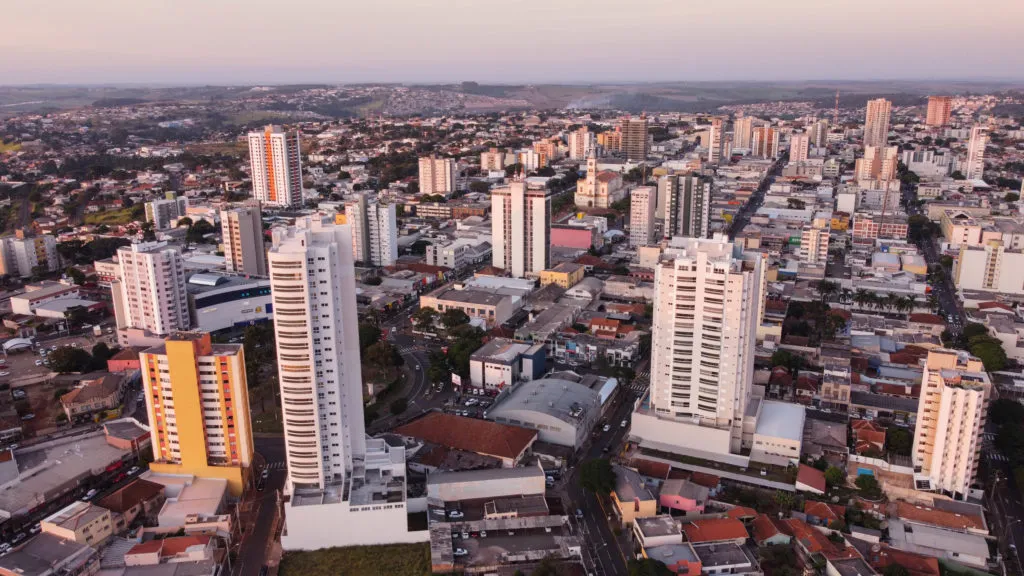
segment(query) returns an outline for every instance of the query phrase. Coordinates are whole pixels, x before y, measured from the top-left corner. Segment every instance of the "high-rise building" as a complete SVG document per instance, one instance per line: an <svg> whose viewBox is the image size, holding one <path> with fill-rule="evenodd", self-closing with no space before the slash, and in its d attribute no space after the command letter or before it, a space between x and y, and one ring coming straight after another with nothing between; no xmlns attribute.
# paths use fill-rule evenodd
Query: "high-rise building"
<svg viewBox="0 0 1024 576"><path fill-rule="evenodd" d="M533 150L537 155L537 168L543 168L548 166L558 158L558 144L554 141L549 139L533 142Z"/></svg>
<svg viewBox="0 0 1024 576"><path fill-rule="evenodd" d="M810 140L809 134L804 133L793 133L790 137L789 161L792 163L805 161L808 159Z"/></svg>
<svg viewBox="0 0 1024 576"><path fill-rule="evenodd" d="M302 195L302 176L300 152L300 137L298 131L286 131L279 126L267 125L263 132L252 132L248 133L253 193L254 198L263 205L282 208L302 205L303 200Z"/></svg>
<svg viewBox="0 0 1024 576"><path fill-rule="evenodd" d="M597 143L607 151L621 151L623 139L622 135L621 126L618 126L613 130L602 132L597 135Z"/></svg>
<svg viewBox="0 0 1024 576"><path fill-rule="evenodd" d="M439 158L435 156L419 157L419 191L424 194L438 194L446 196L457 190L457 169L456 160L452 158Z"/></svg>
<svg viewBox="0 0 1024 576"><path fill-rule="evenodd" d="M245 363L242 344L212 344L209 333L178 333L168 338L163 344L143 351L140 355L146 404L149 419L154 460L149 468L156 473L194 475L201 478L218 478L227 480L230 492L236 496L240 495L249 481L254 449L251 428Z"/></svg>
<svg viewBox="0 0 1024 576"><path fill-rule="evenodd" d="M992 386L981 360L963 351L933 348L928 354L924 367L912 456L915 472L915 482L920 490L926 483L931 491L937 491L959 500L966 499L977 473L981 443L980 438L985 426L988 401Z"/></svg>
<svg viewBox="0 0 1024 576"><path fill-rule="evenodd" d="M692 175L668 175L660 177L658 183L658 198L664 205L663 235L666 240L675 237L684 237L707 238L710 234L710 209L713 186L712 182L699 176Z"/></svg>
<svg viewBox="0 0 1024 576"><path fill-rule="evenodd" d="M595 146L595 136L585 125L573 131L568 134L567 142L569 150L569 158L575 160L581 160L587 158Z"/></svg>
<svg viewBox="0 0 1024 576"><path fill-rule="evenodd" d="M274 308L274 323L283 410L284 440L288 474L285 484L287 529L281 540L287 550L416 541L408 529L407 517L404 450L365 436L352 234L347 225L324 224L319 218L301 218L294 227L275 229L268 259Z"/></svg>
<svg viewBox="0 0 1024 576"><path fill-rule="evenodd" d="M711 118L711 124L708 131L708 140L706 144L708 161L709 164L716 164L720 163L722 159L724 138L724 132L723 119L720 117Z"/></svg>
<svg viewBox="0 0 1024 576"><path fill-rule="evenodd" d="M26 278L34 275L38 272L56 272L60 267L60 258L57 248L56 238L48 234L34 235L26 235L23 231L19 231L16 235L0 238L0 274L16 277Z"/></svg>
<svg viewBox="0 0 1024 576"><path fill-rule="evenodd" d="M954 282L958 290L992 292L1004 294L1020 295L1024 294L1024 251L1008 247L1000 240L989 240L980 246L961 243L954 270Z"/></svg>
<svg viewBox="0 0 1024 576"><path fill-rule="evenodd" d="M371 199L361 194L356 200L345 205L346 222L352 228L353 254L356 261L377 266L391 266L397 261L398 253L396 208L394 204Z"/></svg>
<svg viewBox="0 0 1024 576"><path fill-rule="evenodd" d="M222 209L220 215L222 230L222 241L227 271L252 276L267 276L267 271L260 203L252 200L241 206Z"/></svg>
<svg viewBox="0 0 1024 576"><path fill-rule="evenodd" d="M655 212L657 196L657 189L653 187L639 187L632 190L630 194L631 203L630 218L630 242L633 247L649 246L654 240L655 224Z"/></svg>
<svg viewBox="0 0 1024 576"><path fill-rule="evenodd" d="M979 125L972 127L970 139L967 150L967 156L964 174L968 180L978 179L982 179L984 171L984 161L985 151L988 141L988 131L986 127Z"/></svg>
<svg viewBox="0 0 1024 576"><path fill-rule="evenodd" d="M169 246L165 241L133 244L118 249L117 254L120 271L119 280L112 289L120 292L120 298L115 307L118 327L136 329L155 337L163 338L177 331L189 330L190 320L183 259L177 249Z"/></svg>
<svg viewBox="0 0 1024 576"><path fill-rule="evenodd" d="M622 137L622 151L628 160L633 161L645 161L649 152L648 121L645 115L641 114L638 118L629 117L623 118L620 122Z"/></svg>
<svg viewBox="0 0 1024 576"><path fill-rule="evenodd" d="M153 223L154 230L165 230L171 228L173 222L179 218L185 216L188 206L188 201L186 197L176 197L175 192L167 192L165 199L151 201L145 204L146 221Z"/></svg>
<svg viewBox="0 0 1024 576"><path fill-rule="evenodd" d="M871 100L867 101L864 135L864 147L868 146L883 147L887 146L890 122L891 106L891 102L883 98Z"/></svg>
<svg viewBox="0 0 1024 576"><path fill-rule="evenodd" d="M774 159L778 158L780 152L779 147L779 139L780 135L778 129L770 126L760 126L753 129L751 149L751 156L766 159Z"/></svg>
<svg viewBox="0 0 1024 576"><path fill-rule="evenodd" d="M743 426L752 394L756 332L761 320L766 268L763 254L743 251L741 245L732 243L722 234L711 239L674 238L655 268L655 291L649 402L634 414L633 434L647 442L665 443L667 449L692 447L699 452L725 456L738 454L752 443Z"/></svg>
<svg viewBox="0 0 1024 576"><path fill-rule="evenodd" d="M481 153L481 172L498 171L503 171L506 165L505 158L506 155L504 151L497 148L491 148L488 151Z"/></svg>
<svg viewBox="0 0 1024 576"><path fill-rule="evenodd" d="M952 110L952 97L948 96L929 96L926 119L926 125L934 127L942 127L949 124Z"/></svg>
<svg viewBox="0 0 1024 576"><path fill-rule="evenodd" d="M752 134L754 118L749 116L742 116L736 118L733 123L733 148L749 150L751 147Z"/></svg>
<svg viewBox="0 0 1024 576"><path fill-rule="evenodd" d="M492 204L491 216L492 224L493 265L504 270L517 278L536 275L550 267L551 220L551 201L544 189L529 189L524 181L514 181L507 186L494 189L491 194Z"/></svg>
<svg viewBox="0 0 1024 576"><path fill-rule="evenodd" d="M823 264L827 262L831 229L829 217L816 217L811 223L803 226L801 235L800 256L801 261L812 264Z"/></svg>
<svg viewBox="0 0 1024 576"><path fill-rule="evenodd" d="M807 133L809 137L811 147L818 148L822 148L826 147L828 143L829 123L827 119L820 119L807 126Z"/></svg>
<svg viewBox="0 0 1024 576"><path fill-rule="evenodd" d="M887 182L896 178L897 167L899 158L898 153L898 147L894 146L881 147L867 146L864 153L864 157L855 161L855 172L858 182L882 181Z"/></svg>

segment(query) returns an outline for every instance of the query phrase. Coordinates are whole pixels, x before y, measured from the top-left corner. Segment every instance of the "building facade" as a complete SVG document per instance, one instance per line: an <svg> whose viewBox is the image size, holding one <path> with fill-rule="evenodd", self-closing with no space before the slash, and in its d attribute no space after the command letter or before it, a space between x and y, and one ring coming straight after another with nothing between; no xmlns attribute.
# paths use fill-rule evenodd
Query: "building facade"
<svg viewBox="0 0 1024 576"><path fill-rule="evenodd" d="M0 238L0 274L25 278L36 274L37 269L46 272L54 272L60 268L60 257L57 251L57 242L54 236L46 234L35 236L25 236L20 233L16 236Z"/></svg>
<svg viewBox="0 0 1024 576"><path fill-rule="evenodd" d="M808 160L810 140L809 134L803 133L793 133L790 138L789 160L791 163L800 162L804 162Z"/></svg>
<svg viewBox="0 0 1024 576"><path fill-rule="evenodd" d="M964 176L969 180L982 179L984 172L984 167L985 150L988 140L988 131L986 127L982 126L974 126L971 130L971 134L967 150L967 156L965 164Z"/></svg>
<svg viewBox="0 0 1024 576"><path fill-rule="evenodd" d="M753 126L754 118L749 116L739 116L733 122L733 147L737 149L742 149L749 150L751 146Z"/></svg>
<svg viewBox="0 0 1024 576"><path fill-rule="evenodd" d="M239 496L248 484L254 451L248 401L248 391L243 347L238 344L212 344L209 333L179 333L167 339L163 345L145 350L140 355L146 404L149 417L154 458L149 468L157 473L194 475L201 478L215 478L227 480L232 495Z"/></svg>
<svg viewBox="0 0 1024 576"><path fill-rule="evenodd" d="M991 241L982 246L961 245L954 272L954 281L958 290L976 290L1016 295L1024 294L1024 251L1008 249L1001 241Z"/></svg>
<svg viewBox="0 0 1024 576"><path fill-rule="evenodd" d="M419 187L421 193L426 194L448 196L457 189L457 169L456 160L452 158L439 158L435 156L419 157Z"/></svg>
<svg viewBox="0 0 1024 576"><path fill-rule="evenodd" d="M992 387L981 360L960 350L933 349L928 354L924 370L912 452L917 484L922 487L922 481L929 483L931 489L960 500L966 499L977 473L981 444L980 438L985 426L988 401Z"/></svg>
<svg viewBox="0 0 1024 576"><path fill-rule="evenodd" d="M596 142L595 136L585 125L568 134L567 141L569 152L569 158L575 160L582 160L590 156L592 150L595 150Z"/></svg>
<svg viewBox="0 0 1024 576"><path fill-rule="evenodd" d="M597 162L596 153L593 149L587 160L587 173L583 179L578 180L574 198L575 206L582 208L608 208L613 204L624 198L628 191L623 185L621 175L613 171L599 171Z"/></svg>
<svg viewBox="0 0 1024 576"><path fill-rule="evenodd" d="M690 175L667 175L659 178L658 195L664 206L663 234L665 239L676 237L708 238L710 231L711 200L713 187L712 182L696 175Z"/></svg>
<svg viewBox="0 0 1024 576"><path fill-rule="evenodd" d="M346 204L345 208L346 222L352 229L353 254L356 261L375 266L392 266L398 259L398 230L396 206L391 203L383 203L361 194L356 201Z"/></svg>
<svg viewBox="0 0 1024 576"><path fill-rule="evenodd" d="M185 216L188 205L188 200L184 197L175 197L175 192L168 192L165 199L151 201L145 204L146 221L152 223L155 230L165 230L171 228L173 222L179 218Z"/></svg>
<svg viewBox="0 0 1024 576"><path fill-rule="evenodd" d="M864 146L884 147L887 146L891 111L891 102L882 98L867 101L864 134Z"/></svg>
<svg viewBox="0 0 1024 576"><path fill-rule="evenodd" d="M260 205L255 200L243 206L221 210L220 216L222 228L222 239L226 271L253 276L267 276L266 256L263 238L263 231Z"/></svg>
<svg viewBox="0 0 1024 576"><path fill-rule="evenodd" d="M622 137L621 144L621 150L629 161L642 161L646 160L649 150L648 127L648 120L644 114L637 118L623 118L620 123Z"/></svg>
<svg viewBox="0 0 1024 576"><path fill-rule="evenodd" d="M928 102L926 120L927 125L933 127L942 127L949 124L952 110L952 97L948 96L930 96Z"/></svg>
<svg viewBox="0 0 1024 576"><path fill-rule="evenodd" d="M657 198L657 188L644 186L633 189L630 195L631 208L630 213L630 244L635 247L651 245L655 239L655 217Z"/></svg>
<svg viewBox="0 0 1024 576"><path fill-rule="evenodd" d="M253 193L253 197L263 205L280 208L302 205L302 175L299 132L295 131L286 131L279 126L267 125L262 132L250 132L248 135Z"/></svg>
<svg viewBox="0 0 1024 576"><path fill-rule="evenodd" d="M526 182L516 181L504 187L494 189L491 194L492 204L492 233L493 265L504 270L517 278L539 275L542 270L549 268L550 262L551 228L551 203L546 190L528 188Z"/></svg>
<svg viewBox="0 0 1024 576"><path fill-rule="evenodd" d="M711 118L711 125L708 131L708 142L706 143L708 164L719 164L722 160L724 145L724 120L720 117Z"/></svg>
<svg viewBox="0 0 1024 576"><path fill-rule="evenodd" d="M118 328L133 328L143 330L158 337L163 337L177 331L190 329L190 320L183 259L177 249L169 246L164 242L137 243L117 250L120 274L116 289L120 294L120 298L115 297L115 312Z"/></svg>
<svg viewBox="0 0 1024 576"><path fill-rule="evenodd" d="M764 159L774 159L778 158L780 152L779 145L780 135L778 129L770 126L758 126L753 129L751 144L751 156Z"/></svg>

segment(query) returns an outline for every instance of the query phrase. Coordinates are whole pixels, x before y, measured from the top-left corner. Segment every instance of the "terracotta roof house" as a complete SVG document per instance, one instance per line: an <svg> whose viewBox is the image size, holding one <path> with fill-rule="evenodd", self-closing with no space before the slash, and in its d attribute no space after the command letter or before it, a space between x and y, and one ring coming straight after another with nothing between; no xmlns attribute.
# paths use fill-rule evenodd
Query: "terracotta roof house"
<svg viewBox="0 0 1024 576"><path fill-rule="evenodd" d="M734 542L739 545L743 544L749 536L746 528L740 520L729 518L695 520L684 524L682 528L687 541L694 543Z"/></svg>
<svg viewBox="0 0 1024 576"><path fill-rule="evenodd" d="M789 526L784 521L773 518L765 514L758 514L755 518L752 525L753 537L758 546L785 545L789 544L792 537L792 532Z"/></svg>
<svg viewBox="0 0 1024 576"><path fill-rule="evenodd" d="M789 527L797 544L797 552L806 565L813 564L812 557L818 554L828 560L837 560L860 557L856 550L843 544L834 542L822 531L796 518L784 520Z"/></svg>
<svg viewBox="0 0 1024 576"><path fill-rule="evenodd" d="M802 463L799 468L795 486L797 490L814 493L821 495L825 494L826 490L826 483L824 473L817 469Z"/></svg>
<svg viewBox="0 0 1024 576"><path fill-rule="evenodd" d="M60 402L63 410L69 421L103 411L119 409L125 386L126 379L116 374L107 374L100 378L92 380L84 381L77 387L60 397Z"/></svg>
<svg viewBox="0 0 1024 576"><path fill-rule="evenodd" d="M752 508L744 506L736 506L728 511L726 515L729 518L737 519L745 522L753 519L758 515L757 511Z"/></svg>
<svg viewBox="0 0 1024 576"><path fill-rule="evenodd" d="M804 510L808 523L813 525L829 527L836 523L841 522L845 523L845 518L846 508L843 506L817 501L805 501Z"/></svg>
<svg viewBox="0 0 1024 576"><path fill-rule="evenodd" d="M538 432L531 429L497 423L485 420L458 416L437 412L429 412L422 417L396 428L393 432L399 435L454 449L472 452L502 460L504 467L512 467L521 460L538 438Z"/></svg>
<svg viewBox="0 0 1024 576"><path fill-rule="evenodd" d="M937 558L893 548L884 544L880 544L877 551L873 549L866 559L879 573L883 573L885 569L892 565L896 564L906 569L911 576L940 576L941 572Z"/></svg>
<svg viewBox="0 0 1024 576"><path fill-rule="evenodd" d="M158 513L165 499L164 485L142 479L136 480L119 489L100 500L97 504L111 512L114 533L118 533L126 529L139 517L156 519Z"/></svg>

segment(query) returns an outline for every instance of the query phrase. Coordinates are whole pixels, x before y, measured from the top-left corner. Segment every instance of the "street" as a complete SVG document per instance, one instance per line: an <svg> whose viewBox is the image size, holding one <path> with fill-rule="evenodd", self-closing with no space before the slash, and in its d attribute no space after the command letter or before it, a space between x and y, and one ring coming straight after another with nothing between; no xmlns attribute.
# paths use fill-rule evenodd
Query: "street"
<svg viewBox="0 0 1024 576"><path fill-rule="evenodd" d="M266 556L271 539L276 505L277 492L283 488L286 475L284 440L282 435L277 437L255 437L254 442L256 452L264 457L269 473L269 477L262 491L253 491L251 496L255 510L252 516L256 520L246 527L247 531L242 536L242 540L237 560L231 573L239 576L253 574L257 574L266 561Z"/></svg>

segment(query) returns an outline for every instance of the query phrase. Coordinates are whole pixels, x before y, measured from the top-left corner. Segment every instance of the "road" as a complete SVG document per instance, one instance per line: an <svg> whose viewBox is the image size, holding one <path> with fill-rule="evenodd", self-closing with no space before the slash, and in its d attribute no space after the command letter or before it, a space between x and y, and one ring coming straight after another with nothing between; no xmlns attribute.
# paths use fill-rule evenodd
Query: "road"
<svg viewBox="0 0 1024 576"><path fill-rule="evenodd" d="M286 474L284 440L282 435L278 437L257 437L254 441L256 452L262 455L270 472L263 491L253 491L251 498L255 507L254 522L245 527L247 532L243 535L238 556L232 571L235 576L257 574L266 561L266 554L272 537L273 521L275 515L277 492L283 488Z"/></svg>
<svg viewBox="0 0 1024 576"><path fill-rule="evenodd" d="M1010 468L1004 464L997 480L989 491L988 508L992 524L990 533L997 538L1007 574L1014 574L1018 576L1024 576L1024 572L1017 552L1010 548L1011 543L1019 552L1024 544L1024 508L1020 500L1020 493L1013 490L1008 484L1007 474Z"/></svg>
<svg viewBox="0 0 1024 576"><path fill-rule="evenodd" d="M769 171L767 177L759 186L749 199L739 210L733 220L730 230L730 235L734 238L740 234L749 222L750 216L754 214L761 206L765 193L774 182L776 177L779 175L784 164L784 160L780 157Z"/></svg>

